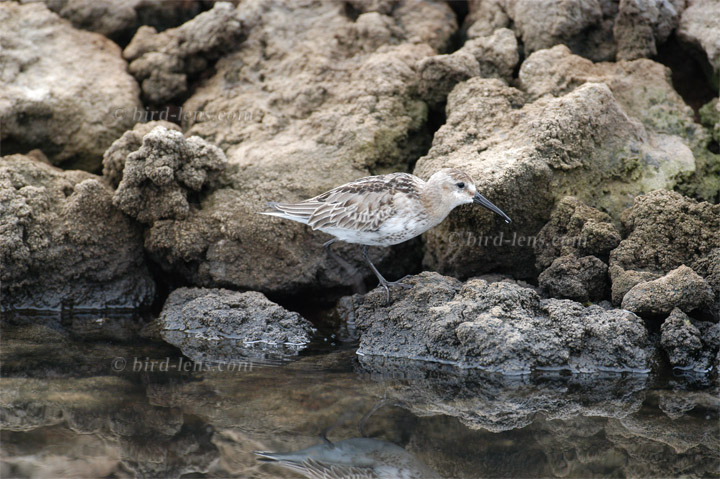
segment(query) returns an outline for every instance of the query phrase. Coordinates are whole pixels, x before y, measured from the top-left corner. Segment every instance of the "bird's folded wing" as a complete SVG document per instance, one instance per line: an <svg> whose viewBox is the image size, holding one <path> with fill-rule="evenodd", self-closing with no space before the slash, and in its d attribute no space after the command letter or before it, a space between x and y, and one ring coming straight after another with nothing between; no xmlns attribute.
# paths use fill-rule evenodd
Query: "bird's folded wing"
<svg viewBox="0 0 720 479"><path fill-rule="evenodd" d="M366 232L378 230L383 223L395 213L394 202L394 192L388 189L368 190L341 187L308 201L318 202L317 207L310 217L307 224L314 229L331 228L340 228L349 230Z"/></svg>

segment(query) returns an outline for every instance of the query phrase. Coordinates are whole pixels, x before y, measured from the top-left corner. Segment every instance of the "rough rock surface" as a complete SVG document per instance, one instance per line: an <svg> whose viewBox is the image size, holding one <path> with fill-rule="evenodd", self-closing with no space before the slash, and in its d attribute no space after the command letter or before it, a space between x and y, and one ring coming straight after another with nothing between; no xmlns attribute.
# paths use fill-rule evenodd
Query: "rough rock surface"
<svg viewBox="0 0 720 479"><path fill-rule="evenodd" d="M348 272L320 247L329 237L297 223L260 215L268 201L296 201L316 195L361 176L406 170L431 141L426 129L427 107L417 94L418 62L439 52L433 48L443 46L454 31L454 15L447 5L433 2L402 2L388 14L368 10L351 19L341 2L306 4L254 0L240 6L244 16L258 19L237 51L222 58L216 65L217 74L203 83L183 106L185 111L203 113L182 123L187 135L197 135L221 147L229 159L222 185L202 198L186 219L156 221L147 232L145 247L154 257L199 286L224 286L293 294L312 288L346 287L357 283L358 270L365 276L371 275L355 246L336 245L332 248L356 270ZM219 121L219 115L234 113L241 115L233 121ZM377 262L389 253L370 252ZM380 264L384 274L393 277L392 271Z"/></svg>
<svg viewBox="0 0 720 479"><path fill-rule="evenodd" d="M674 175L672 184L677 186L686 195L714 202L720 201L720 155L713 153L711 133L695 122L693 111L673 88L669 69L658 63L649 60L625 61L614 63L593 63L583 58L569 54L567 47L561 45L532 55L523 63L519 73L521 88L527 92L531 98L538 98L548 94L556 96L562 95L587 82L602 82L607 84L627 115L642 122L645 128L657 134L649 142L666 151L676 150L677 159L674 169L651 153L639 152L632 148L628 155L629 161L633 159L657 171L659 179L663 177L663 170L668 179ZM641 181L637 169L629 165L625 173L629 180ZM658 180L651 189L666 188ZM625 207L633 193L626 192ZM617 208L605 209L613 215ZM620 201L621 193L615 201Z"/></svg>
<svg viewBox="0 0 720 479"><path fill-rule="evenodd" d="M186 139L181 132L167 129L163 126L157 126L142 138L142 146L136 151L126 157L121 180L113 198L114 204L124 212L143 223L150 224L163 219L185 219L190 213L190 205L187 197L189 192L199 192L214 180L225 166L226 161L225 156L221 149L195 136Z"/></svg>
<svg viewBox="0 0 720 479"><path fill-rule="evenodd" d="M627 236L610 255L610 273L612 284L612 301L619 305L628 291L638 283L657 279L682 265L686 265L707 281L713 289L716 303L720 294L720 286L718 282L717 267L714 263L719 255L714 250L720 249L720 206L704 202L698 202L674 192L659 190L636 198L634 205L622 214L622 220Z"/></svg>
<svg viewBox="0 0 720 479"><path fill-rule="evenodd" d="M596 61L627 60L654 56L657 52L657 46L665 41L677 25L685 4L684 0L624 0L616 1L594 0L570 0L562 2L542 2L535 0L472 0L470 4L470 11L466 21L469 36L486 35L499 28L505 27L512 28L523 44L528 54L560 44L567 44L575 53Z"/></svg>
<svg viewBox="0 0 720 479"><path fill-rule="evenodd" d="M676 308L688 313L701 307L708 306L713 300L713 291L704 279L687 266L682 265L664 276L655 280L637 284L626 293L622 301L622 307L640 315L666 315Z"/></svg>
<svg viewBox="0 0 720 479"><path fill-rule="evenodd" d="M681 16L677 32L679 38L702 51L713 70L711 77L716 88L720 85L720 34L720 3L710 0L688 0L688 7Z"/></svg>
<svg viewBox="0 0 720 479"><path fill-rule="evenodd" d="M175 25L193 17L201 10L201 2L168 2L164 0L127 0L123 1L107 0L21 0L22 3L42 2L51 10L72 23L75 28L88 30L99 33L116 41L122 40L140 25L153 25L161 28Z"/></svg>
<svg viewBox="0 0 720 479"><path fill-rule="evenodd" d="M128 69L141 85L144 97L151 103L160 104L182 96L187 92L189 75L195 75L207 69L213 60L237 47L243 39L249 27L239 10L229 2L217 2L211 10L202 13L181 26L158 33L155 28L148 26L140 27L130 43L123 52L124 57L130 62Z"/></svg>
<svg viewBox="0 0 720 479"><path fill-rule="evenodd" d="M586 372L632 370L649 370L651 350L647 332L641 319L630 312L622 310L606 310L598 306L585 307L572 301L555 299L541 300L537 292L510 282L489 283L475 278L462 285L458 280L427 272L403 280L414 286L411 290L393 291L393 302L386 307L384 292L377 289L365 296L346 297L341 306L342 315L353 321L361 334L358 354L422 360L453 364L462 367L480 368L510 374L546 368Z"/></svg>
<svg viewBox="0 0 720 479"><path fill-rule="evenodd" d="M605 296L608 289L608 267L606 263L594 256L577 257L572 255L559 257L546 269L539 275L538 280L539 284L551 297L571 299L575 301L582 302L602 300Z"/></svg>
<svg viewBox="0 0 720 479"><path fill-rule="evenodd" d="M447 96L456 84L467 79L478 76L485 78L500 78L507 82L511 81L514 69L519 60L517 41L511 31L503 28L495 31L492 35L471 39L465 42L461 48L451 54L440 55L427 58L421 61L418 67L420 74L419 90L424 99L432 106L445 102Z"/></svg>
<svg viewBox="0 0 720 479"><path fill-rule="evenodd" d="M621 236L609 215L586 205L574 197L569 196L562 199L555 207L549 220L538 233L534 249L536 257L536 265L539 270L547 269L558 257L570 255L579 257L591 255L606 260L611 250L615 248L620 242Z"/></svg>
<svg viewBox="0 0 720 479"><path fill-rule="evenodd" d="M267 299L263 294L256 292L235 292L223 289L179 288L170 294L157 321L163 339L181 349L184 354L195 361L228 361L246 357L266 357L277 358L296 354L310 342L315 331L311 324L297 313L288 311Z"/></svg>
<svg viewBox="0 0 720 479"><path fill-rule="evenodd" d="M28 151L35 148L41 149L53 163L67 168L98 169L103 153L107 147L135 123L126 113L141 108L137 83L127 72L118 47L113 42L98 34L77 30L41 4L20 5L14 2L1 2L0 7L0 42L2 49L0 56L0 121L3 125L0 134L4 154Z"/></svg>
<svg viewBox="0 0 720 479"><path fill-rule="evenodd" d="M456 86L448 97L446 123L436 132L431 150L417 162L414 173L425 179L441 167L460 167L474 177L480 191L509 215L515 223L508 226L480 208L465 207L457 210L439 226L427 233L424 264L431 269L463 277L508 267L520 274L532 275L532 238L548 220L554 203L567 195L575 195L582 201L618 217L635 195L656 189L673 187L682 176L696 171L695 160L684 136L705 131L693 122L692 112L672 88L665 67L649 60L596 64L574 55L563 45L532 54L520 68L521 90L509 87L497 80L473 78Z"/></svg>
<svg viewBox="0 0 720 479"><path fill-rule="evenodd" d="M162 126L171 130L181 131L180 127L176 124L166 121L161 120L159 121L152 121L145 123L137 123L132 130L128 130L119 138L113 142L103 155L103 177L108 180L113 187L116 189L122 179L123 172L128 155L140 149L142 145L143 137L157 126Z"/></svg>
<svg viewBox="0 0 720 479"><path fill-rule="evenodd" d="M712 367L720 367L720 323L713 323L705 321L694 321L679 309L675 309L661 326L661 344L673 367L698 372L707 372Z"/></svg>
<svg viewBox="0 0 720 479"><path fill-rule="evenodd" d="M2 284L2 310L23 308L57 310L64 308L134 308L152 303L155 287L144 262L142 233L135 223L112 205L112 191L96 176L80 171L62 171L46 163L20 155L10 155L0 159L0 280Z"/></svg>

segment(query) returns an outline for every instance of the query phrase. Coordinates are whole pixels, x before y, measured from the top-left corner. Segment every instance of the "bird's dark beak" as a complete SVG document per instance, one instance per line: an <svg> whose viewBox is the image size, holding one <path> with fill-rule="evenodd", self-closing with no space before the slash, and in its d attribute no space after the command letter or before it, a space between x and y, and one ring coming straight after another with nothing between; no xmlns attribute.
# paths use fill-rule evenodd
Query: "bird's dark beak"
<svg viewBox="0 0 720 479"><path fill-rule="evenodd" d="M482 195L480 193L476 192L473 199L473 202L480 205L497 214L504 218L505 222L509 224L513 221L500 209Z"/></svg>

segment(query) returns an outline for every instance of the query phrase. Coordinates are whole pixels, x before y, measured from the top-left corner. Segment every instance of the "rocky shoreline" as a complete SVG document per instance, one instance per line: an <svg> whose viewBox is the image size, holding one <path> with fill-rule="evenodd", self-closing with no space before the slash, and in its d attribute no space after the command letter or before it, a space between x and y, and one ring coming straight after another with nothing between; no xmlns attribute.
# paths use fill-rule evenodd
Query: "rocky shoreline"
<svg viewBox="0 0 720 479"><path fill-rule="evenodd" d="M666 365L701 374L720 369L720 104L716 98L720 65L720 4L699 0L662 2L654 7L638 2L569 2L575 10L535 12L532 2L517 0L469 1L466 16L445 3L420 0L296 3L254 0L235 5L219 1L203 12L178 3L153 24L146 22L149 6L116 10L110 24L62 2L0 3L2 157L0 161L0 276L3 312L23 310L68 311L156 308L161 318L147 328L194 360L225 360L252 357L292 358L319 336L316 326L283 304L336 305L336 316L357 329L360 356L426 361L511 374L556 370L575 372L648 372ZM410 291L394 291L389 306L378 289L361 295L372 280L356 246L339 244L330 255L320 246L328 238L305 227L257 215L267 200L300 200L362 176L405 170L424 178L443 167L460 167L474 176L479 190L515 220L508 226L480 209L460 208L420 241L370 253L381 270L392 278L409 274ZM690 107L658 53L670 41L698 56L716 97ZM245 345L269 344L269 350L247 352Z"/></svg>

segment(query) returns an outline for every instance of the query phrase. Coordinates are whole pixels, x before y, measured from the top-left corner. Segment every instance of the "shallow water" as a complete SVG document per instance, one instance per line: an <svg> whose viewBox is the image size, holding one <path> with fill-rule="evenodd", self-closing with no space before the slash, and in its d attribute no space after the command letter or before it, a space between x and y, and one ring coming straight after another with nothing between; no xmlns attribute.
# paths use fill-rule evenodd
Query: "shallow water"
<svg viewBox="0 0 720 479"><path fill-rule="evenodd" d="M546 373L540 375L508 377L418 363L389 362L357 357L351 344L303 354L295 362L266 364L239 361L226 365L191 363L176 349L159 342L133 339L126 329L107 331L101 317L86 317L61 323L27 318L2 329L0 405L2 463L0 477L230 477L259 478L303 476L274 464L260 461L253 451L294 451L325 442L320 436L324 433L333 445L324 449L337 452L343 444L359 444L371 449L387 441L402 448L402 465L442 477L720 477L720 404L715 376L632 375L576 376ZM363 436L372 441L348 441Z"/></svg>

